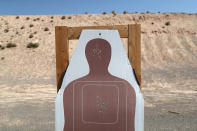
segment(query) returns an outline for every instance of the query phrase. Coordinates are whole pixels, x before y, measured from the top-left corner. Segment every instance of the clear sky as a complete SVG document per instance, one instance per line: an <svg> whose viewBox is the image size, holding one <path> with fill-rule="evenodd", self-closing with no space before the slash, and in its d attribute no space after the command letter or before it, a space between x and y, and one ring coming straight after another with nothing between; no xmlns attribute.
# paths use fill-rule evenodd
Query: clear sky
<svg viewBox="0 0 197 131"><path fill-rule="evenodd" d="M106 12L111 13L112 10L114 10L118 13L122 13L125 10L129 12L144 12L148 11L153 12L178 12L197 13L197 0L0 0L0 15L36 15L57 14L82 14L85 12L97 14L105 11Z"/></svg>

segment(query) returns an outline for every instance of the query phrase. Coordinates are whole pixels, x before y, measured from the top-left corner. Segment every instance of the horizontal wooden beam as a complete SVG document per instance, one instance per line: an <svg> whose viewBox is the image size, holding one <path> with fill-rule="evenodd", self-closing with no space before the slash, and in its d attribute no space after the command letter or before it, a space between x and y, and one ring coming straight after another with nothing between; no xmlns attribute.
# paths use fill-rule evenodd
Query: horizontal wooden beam
<svg viewBox="0 0 197 131"><path fill-rule="evenodd" d="M104 29L111 30L109 29L114 30L118 30L121 38L128 38L128 25L114 25L110 26L89 26L73 27L68 27L68 39L71 40L75 39L79 39L79 37L83 29Z"/></svg>

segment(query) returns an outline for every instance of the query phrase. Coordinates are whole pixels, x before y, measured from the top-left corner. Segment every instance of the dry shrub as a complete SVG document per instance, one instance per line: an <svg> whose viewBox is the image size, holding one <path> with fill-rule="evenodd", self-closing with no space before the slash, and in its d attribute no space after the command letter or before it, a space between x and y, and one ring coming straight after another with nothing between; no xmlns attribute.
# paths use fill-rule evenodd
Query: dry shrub
<svg viewBox="0 0 197 131"><path fill-rule="evenodd" d="M35 25L31 24L29 26L30 28L34 26Z"/></svg>
<svg viewBox="0 0 197 131"><path fill-rule="evenodd" d="M116 15L116 13L113 9L111 13L114 15Z"/></svg>
<svg viewBox="0 0 197 131"><path fill-rule="evenodd" d="M16 16L16 19L19 19L19 16Z"/></svg>
<svg viewBox="0 0 197 131"><path fill-rule="evenodd" d="M29 38L33 38L33 34L31 34L30 33Z"/></svg>
<svg viewBox="0 0 197 131"><path fill-rule="evenodd" d="M5 47L4 46L0 44L0 50L4 50Z"/></svg>
<svg viewBox="0 0 197 131"><path fill-rule="evenodd" d="M63 20L67 17L64 16L62 16L61 19Z"/></svg>
<svg viewBox="0 0 197 131"><path fill-rule="evenodd" d="M167 26L171 25L170 24L170 21L169 21L164 24Z"/></svg>
<svg viewBox="0 0 197 131"><path fill-rule="evenodd" d="M26 27L22 26L21 29L24 29Z"/></svg>
<svg viewBox="0 0 197 131"><path fill-rule="evenodd" d="M29 20L31 18L27 17L26 16L26 20Z"/></svg>
<svg viewBox="0 0 197 131"><path fill-rule="evenodd" d="M105 14L104 15L108 13L104 12L101 14Z"/></svg>
<svg viewBox="0 0 197 131"><path fill-rule="evenodd" d="M73 17L69 16L68 19L71 19Z"/></svg>
<svg viewBox="0 0 197 131"><path fill-rule="evenodd" d="M9 29L5 29L4 32L7 33L9 32Z"/></svg>
<svg viewBox="0 0 197 131"><path fill-rule="evenodd" d="M7 48L11 48L16 47L16 44L11 42L9 42L6 46Z"/></svg>
<svg viewBox="0 0 197 131"><path fill-rule="evenodd" d="M123 11L123 14L127 14L128 12L127 11Z"/></svg>
<svg viewBox="0 0 197 131"><path fill-rule="evenodd" d="M27 48L37 48L39 45L39 43L34 43L30 42L27 46Z"/></svg>
<svg viewBox="0 0 197 131"><path fill-rule="evenodd" d="M5 47L2 45L0 45L0 49L3 50L4 50Z"/></svg>
<svg viewBox="0 0 197 131"><path fill-rule="evenodd" d="M5 48L3 45L0 49L2 50L6 49Z"/></svg>
<svg viewBox="0 0 197 131"><path fill-rule="evenodd" d="M49 31L49 29L50 28L46 27L45 26L44 31Z"/></svg>

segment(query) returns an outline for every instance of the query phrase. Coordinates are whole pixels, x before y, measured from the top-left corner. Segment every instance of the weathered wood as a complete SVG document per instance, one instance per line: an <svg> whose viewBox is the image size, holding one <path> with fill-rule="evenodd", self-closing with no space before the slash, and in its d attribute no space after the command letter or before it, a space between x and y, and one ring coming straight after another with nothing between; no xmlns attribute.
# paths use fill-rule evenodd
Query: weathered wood
<svg viewBox="0 0 197 131"><path fill-rule="evenodd" d="M68 30L68 39L70 40L74 39L78 39L81 33L82 29L106 29L111 30L109 29L114 30L112 29L116 30L116 28L119 32L121 38L128 38L128 25L114 25L110 26L90 26L74 27L69 27Z"/></svg>
<svg viewBox="0 0 197 131"><path fill-rule="evenodd" d="M56 47L56 71L57 87L57 91L59 91L59 88L60 90L62 80L61 80L62 75L67 68L67 67L69 63L69 48L68 31L68 27L64 26L57 26L56 28L55 26L55 31Z"/></svg>
<svg viewBox="0 0 197 131"><path fill-rule="evenodd" d="M141 72L141 26L140 24L137 24L133 25L129 25L128 28L129 35L128 38L128 54L130 62L132 66L135 71L138 81L140 85L140 89L142 89Z"/></svg>

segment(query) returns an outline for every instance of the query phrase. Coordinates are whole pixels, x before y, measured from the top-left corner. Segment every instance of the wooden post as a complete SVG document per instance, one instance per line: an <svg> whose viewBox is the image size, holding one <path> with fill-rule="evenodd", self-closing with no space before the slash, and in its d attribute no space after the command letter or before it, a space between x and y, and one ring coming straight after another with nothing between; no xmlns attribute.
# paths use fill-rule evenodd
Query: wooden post
<svg viewBox="0 0 197 131"><path fill-rule="evenodd" d="M128 56L131 64L133 68L134 69L139 83L140 89L142 89L141 72L141 26L140 24L136 24L134 25L128 25L128 30L129 34L128 39Z"/></svg>
<svg viewBox="0 0 197 131"><path fill-rule="evenodd" d="M68 28L65 26L57 26L56 28L55 26L55 31L56 47L56 71L57 87L57 93L61 87L62 77L62 75L65 71L66 70L69 63L69 47L68 32Z"/></svg>

